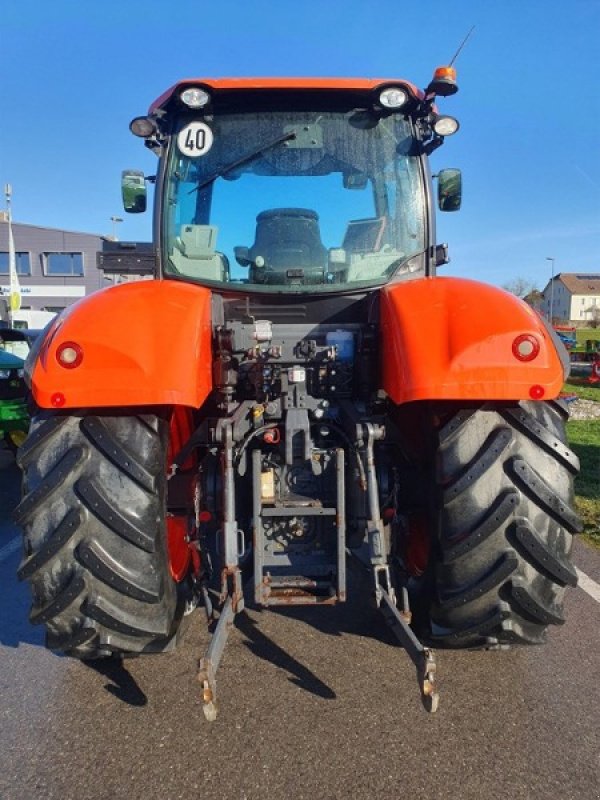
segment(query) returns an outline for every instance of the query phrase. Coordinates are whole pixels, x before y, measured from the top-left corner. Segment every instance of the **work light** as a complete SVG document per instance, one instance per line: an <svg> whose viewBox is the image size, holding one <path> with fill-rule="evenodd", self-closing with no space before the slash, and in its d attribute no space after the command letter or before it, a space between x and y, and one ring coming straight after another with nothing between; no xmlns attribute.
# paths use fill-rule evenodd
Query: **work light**
<svg viewBox="0 0 600 800"><path fill-rule="evenodd" d="M440 136L449 136L455 134L459 127L459 122L454 118L450 116L436 116L432 126L435 133Z"/></svg>
<svg viewBox="0 0 600 800"><path fill-rule="evenodd" d="M129 126L131 132L135 135L143 138L147 138L153 135L157 131L155 122L151 118L144 116L133 119Z"/></svg>
<svg viewBox="0 0 600 800"><path fill-rule="evenodd" d="M203 89L196 87L190 87L180 92L180 100L190 108L196 109L205 107L210 102L210 95Z"/></svg>
<svg viewBox="0 0 600 800"><path fill-rule="evenodd" d="M406 91L399 87L389 87L382 91L379 96L379 101L382 106L389 109L398 109L405 105L408 99L408 95Z"/></svg>

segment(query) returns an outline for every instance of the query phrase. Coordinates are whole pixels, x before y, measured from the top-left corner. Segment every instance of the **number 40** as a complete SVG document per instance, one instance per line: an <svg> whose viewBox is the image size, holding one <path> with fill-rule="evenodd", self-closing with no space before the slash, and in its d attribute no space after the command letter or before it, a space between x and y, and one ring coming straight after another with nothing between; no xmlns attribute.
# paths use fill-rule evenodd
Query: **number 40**
<svg viewBox="0 0 600 800"><path fill-rule="evenodd" d="M187 149L194 150L201 150L204 148L206 141L206 134L205 130L200 128L195 130L188 130L185 143Z"/></svg>

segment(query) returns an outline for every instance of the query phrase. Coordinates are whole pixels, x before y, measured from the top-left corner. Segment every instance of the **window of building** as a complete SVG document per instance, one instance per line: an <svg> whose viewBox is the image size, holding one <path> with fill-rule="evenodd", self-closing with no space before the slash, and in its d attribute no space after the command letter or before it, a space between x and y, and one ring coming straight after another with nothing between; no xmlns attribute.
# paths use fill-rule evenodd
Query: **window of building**
<svg viewBox="0 0 600 800"><path fill-rule="evenodd" d="M30 252L18 252L14 255L16 256L16 270L18 275L31 275L31 269ZM9 275L9 252L0 252L0 275Z"/></svg>
<svg viewBox="0 0 600 800"><path fill-rule="evenodd" d="M84 272L83 257L83 253L79 252L48 252L44 254L45 270L45 275L62 276L68 275L77 276L83 276Z"/></svg>

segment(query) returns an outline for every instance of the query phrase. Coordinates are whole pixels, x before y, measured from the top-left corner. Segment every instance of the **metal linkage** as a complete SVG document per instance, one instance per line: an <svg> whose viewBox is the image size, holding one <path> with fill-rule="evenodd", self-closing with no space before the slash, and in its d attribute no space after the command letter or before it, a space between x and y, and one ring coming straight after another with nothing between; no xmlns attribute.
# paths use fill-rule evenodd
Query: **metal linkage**
<svg viewBox="0 0 600 800"><path fill-rule="evenodd" d="M410 626L411 614L406 587L402 587L402 610L398 609L396 593L391 582L388 563L376 563L382 561L381 555L372 547L370 538L370 550L375 590L375 597L377 606L382 612L399 641L417 668L419 684L423 703L426 710L433 714L437 709L439 704L439 697L435 683L436 663L434 651L424 646L416 636Z"/></svg>
<svg viewBox="0 0 600 800"><path fill-rule="evenodd" d="M229 574L225 572L222 579L227 588L228 592L206 653L200 660L199 665L198 679L202 686L203 712L209 722L215 721L218 713L216 675L229 634L233 627L235 615L244 609L244 602L241 570L237 569Z"/></svg>
<svg viewBox="0 0 600 800"><path fill-rule="evenodd" d="M436 688L435 677L437 668L434 651L423 646L410 627L410 612L406 610L399 611L395 601L388 591L380 587L379 593L382 603L379 607L386 618L396 636L417 668L418 677L423 703L428 712L433 713L437 710L439 703L439 694Z"/></svg>
<svg viewBox="0 0 600 800"><path fill-rule="evenodd" d="M402 587L402 610L398 610L396 593L391 581L386 542L379 507L379 490L375 468L374 449L374 442L385 437L385 429L378 425L366 424L363 429L358 431L362 457L366 460L368 502L369 506L368 537L369 553L373 577L376 603L388 621L396 636L417 668L420 689L423 703L427 711L433 713L438 709L439 697L435 683L436 664L434 652L421 643L410 627L411 617L407 587Z"/></svg>
<svg viewBox="0 0 600 800"><path fill-rule="evenodd" d="M238 529L235 512L235 496L232 422L228 421L222 428L222 440L224 445L221 457L221 464L223 480L223 517L221 546L224 560L224 567L222 571L221 600L223 604L220 616L205 656L200 660L198 678L202 686L203 704L203 711L207 720L212 722L216 719L218 711L217 700L216 673L236 614L244 609L244 599L239 559L240 553Z"/></svg>
<svg viewBox="0 0 600 800"><path fill-rule="evenodd" d="M233 603L233 599L230 595L226 601L205 656L200 660L198 678L202 686L203 712L209 722L215 721L218 713L216 678L216 673L220 663L228 636L233 624L235 613Z"/></svg>

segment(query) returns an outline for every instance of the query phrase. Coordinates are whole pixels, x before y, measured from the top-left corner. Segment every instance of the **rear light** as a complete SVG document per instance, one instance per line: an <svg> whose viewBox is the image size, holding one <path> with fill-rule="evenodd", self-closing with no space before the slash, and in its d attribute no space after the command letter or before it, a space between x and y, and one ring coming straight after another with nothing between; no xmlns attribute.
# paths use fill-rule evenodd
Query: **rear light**
<svg viewBox="0 0 600 800"><path fill-rule="evenodd" d="M527 362L536 358L540 351L540 346L539 342L535 336L528 334L523 334L516 337L512 345L512 351L514 356L520 361Z"/></svg>
<svg viewBox="0 0 600 800"><path fill-rule="evenodd" d="M56 357L58 362L62 367L70 369L78 367L81 363L83 359L83 350L76 342L63 342L58 348L56 352Z"/></svg>
<svg viewBox="0 0 600 800"><path fill-rule="evenodd" d="M52 407L59 408L65 405L66 399L64 395L60 392L55 392L57 393L52 394L50 400Z"/></svg>
<svg viewBox="0 0 600 800"><path fill-rule="evenodd" d="M537 385L533 385L529 391L530 397L534 400L540 400L544 397L545 393L544 387Z"/></svg>

